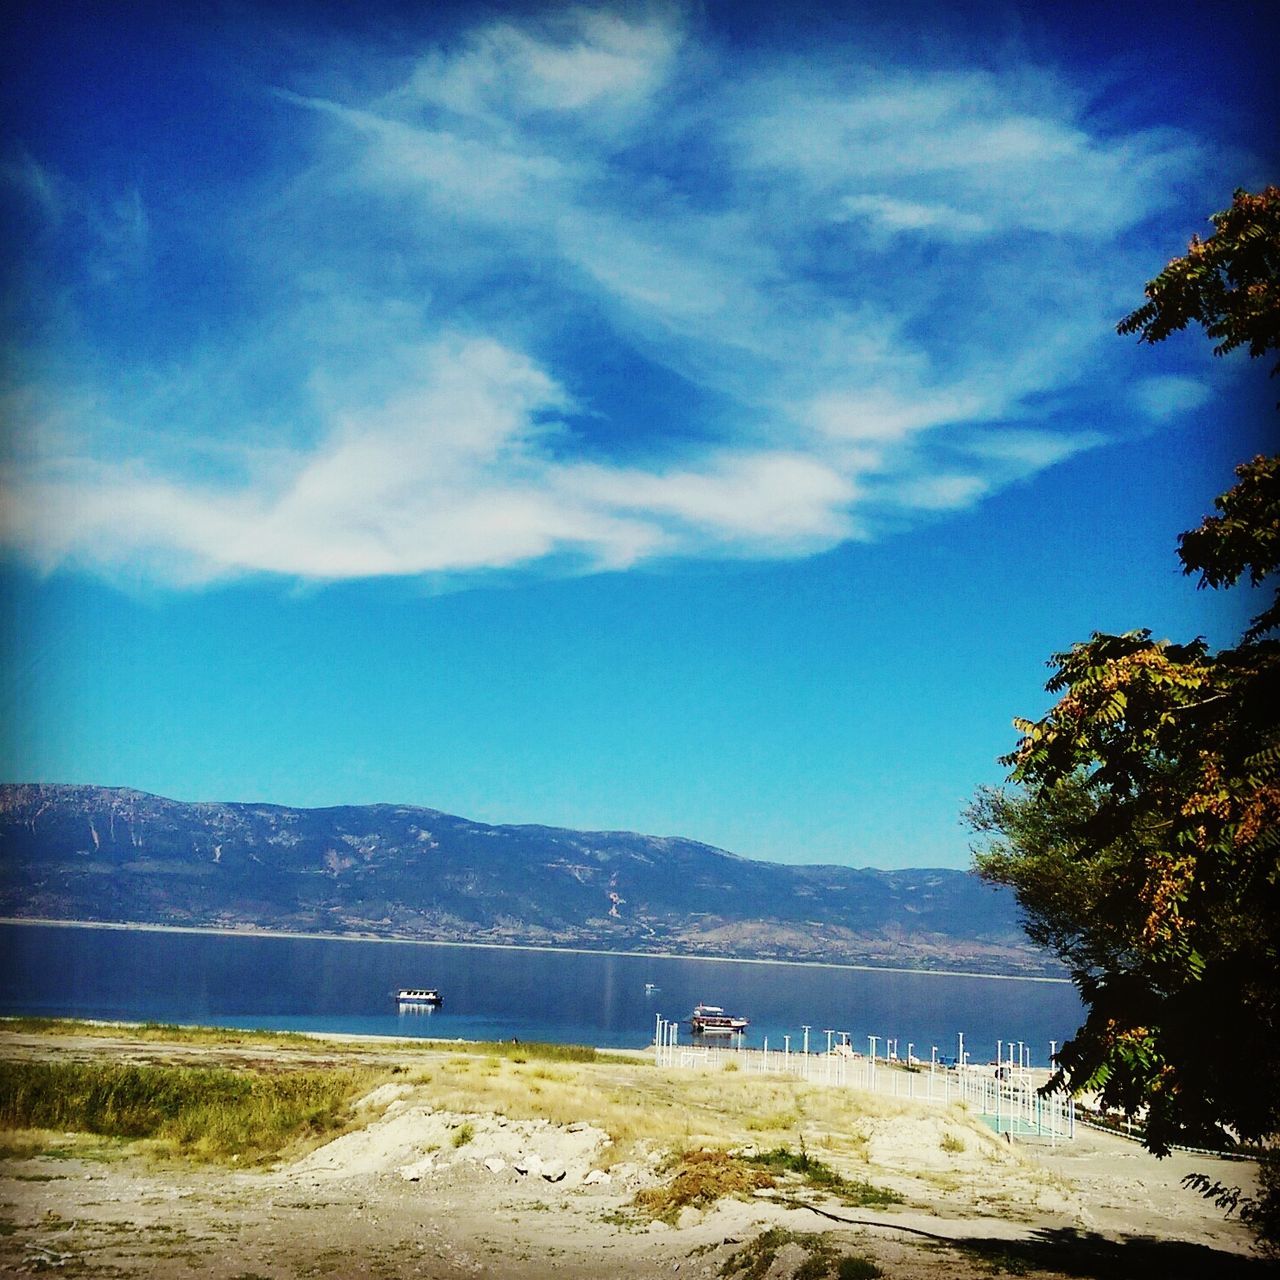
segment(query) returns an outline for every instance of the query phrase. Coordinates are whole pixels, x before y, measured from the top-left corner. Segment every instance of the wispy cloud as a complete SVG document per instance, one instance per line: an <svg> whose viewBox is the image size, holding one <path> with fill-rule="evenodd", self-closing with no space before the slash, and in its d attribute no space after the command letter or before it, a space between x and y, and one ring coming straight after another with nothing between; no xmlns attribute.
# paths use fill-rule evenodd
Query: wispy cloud
<svg viewBox="0 0 1280 1280"><path fill-rule="evenodd" d="M1178 375L1166 375L1155 377L1143 378L1134 385L1131 392L1134 403L1141 413L1149 419L1159 422L1196 409L1206 402L1211 394L1209 386L1202 380Z"/></svg>
<svg viewBox="0 0 1280 1280"><path fill-rule="evenodd" d="M668 8L634 19L582 7L535 21L495 21L423 53L373 94L277 87L271 99L298 141L293 171L210 215L211 260L256 302L251 318L229 306L210 315L202 342L58 387L36 380L11 400L16 428L4 468L3 542L38 566L139 571L187 585L257 572L320 580L553 564L621 568L664 556L800 556L920 515L960 508L1106 438L1046 412L1046 397L1070 394L1114 318L1117 272L1130 275L1128 238L1207 165L1207 149L1185 133L1091 128L1087 100L1038 75L862 70L851 48L848 70L784 61L747 68ZM167 231L140 191L84 196L50 170L27 160L3 174L50 226L80 209L83 252L140 262ZM1134 394L1155 418L1195 406L1193 384L1169 378ZM64 331L66 365L93 331L92 300Z"/></svg>

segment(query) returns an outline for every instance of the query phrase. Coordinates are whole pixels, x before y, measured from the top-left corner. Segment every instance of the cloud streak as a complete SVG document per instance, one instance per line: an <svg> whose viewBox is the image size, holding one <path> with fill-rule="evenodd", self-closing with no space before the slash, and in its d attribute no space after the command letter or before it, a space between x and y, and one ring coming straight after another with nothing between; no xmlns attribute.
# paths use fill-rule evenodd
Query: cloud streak
<svg viewBox="0 0 1280 1280"><path fill-rule="evenodd" d="M1090 129L1085 108L1017 68L1006 80L987 73L837 72L819 66L746 69L669 9L635 20L581 8L537 22L494 22L433 48L365 96L277 88L272 99L299 140L288 180L208 219L220 265L261 303L252 326L231 307L208 316L209 342L63 388L39 382L34 354L3 469L5 546L39 567L142 573L190 586L256 573L320 580L549 566L618 569L669 557L797 557L960 508L1106 438L1045 410L1046 397L1070 394L1114 313L1114 275L1128 269L1128 238L1206 166L1205 147L1183 133ZM167 229L141 192L71 199L67 182L31 161L7 173L10 189L50 224L76 206L116 256L160 253ZM1133 393L1152 419L1195 406L1196 393L1175 379ZM93 298L64 333L66 364L94 330ZM233 406L211 429L211 400Z"/></svg>

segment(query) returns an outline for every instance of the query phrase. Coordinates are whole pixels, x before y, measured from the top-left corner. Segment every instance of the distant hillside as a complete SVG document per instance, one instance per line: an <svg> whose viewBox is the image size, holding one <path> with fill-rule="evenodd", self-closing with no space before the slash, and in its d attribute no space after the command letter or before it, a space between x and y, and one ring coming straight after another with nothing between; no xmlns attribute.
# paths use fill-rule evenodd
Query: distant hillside
<svg viewBox="0 0 1280 1280"><path fill-rule="evenodd" d="M490 826L430 809L391 805L298 809L270 805L178 802L126 789L61 785L0 785L0 915L351 933L451 941L518 943L1030 973L1052 971L1049 959L1025 941L1012 897L964 872L936 869L889 871L823 866L789 866L747 859L691 840L532 826Z"/></svg>

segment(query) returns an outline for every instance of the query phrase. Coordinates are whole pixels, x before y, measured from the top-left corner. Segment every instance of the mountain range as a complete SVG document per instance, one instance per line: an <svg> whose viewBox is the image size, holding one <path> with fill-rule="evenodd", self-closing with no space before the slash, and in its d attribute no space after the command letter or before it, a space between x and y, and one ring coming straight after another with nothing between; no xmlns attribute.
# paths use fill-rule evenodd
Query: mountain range
<svg viewBox="0 0 1280 1280"><path fill-rule="evenodd" d="M962 871L939 869L882 870L820 865L786 865L742 857L692 840L612 831L592 832L535 825L490 825L426 808L387 804L304 809L265 804L181 802L127 789L83 785L7 784L0 787L0 916L372 935L427 940L537 945L1036 974L1061 972L1023 934L1013 896Z"/></svg>

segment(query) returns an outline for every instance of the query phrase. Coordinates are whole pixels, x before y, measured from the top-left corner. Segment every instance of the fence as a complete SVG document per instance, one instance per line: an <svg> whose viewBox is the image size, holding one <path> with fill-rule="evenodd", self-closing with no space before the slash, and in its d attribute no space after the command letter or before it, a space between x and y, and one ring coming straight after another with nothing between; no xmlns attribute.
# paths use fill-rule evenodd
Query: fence
<svg viewBox="0 0 1280 1280"><path fill-rule="evenodd" d="M1073 1098L1059 1094L1041 1096L1038 1086L1048 1074L1002 1066L997 1069L975 1066L947 1068L925 1063L912 1067L855 1054L847 1045L837 1045L825 1052L792 1051L788 1036L782 1049L770 1049L767 1037L761 1050L749 1049L731 1043L723 1046L680 1042L679 1023L658 1017L654 1042L655 1064L660 1067L719 1071L733 1063L740 1072L791 1075L814 1084L849 1088L940 1105L961 1102L975 1110L996 1132L1018 1137L1075 1138L1075 1106Z"/></svg>

